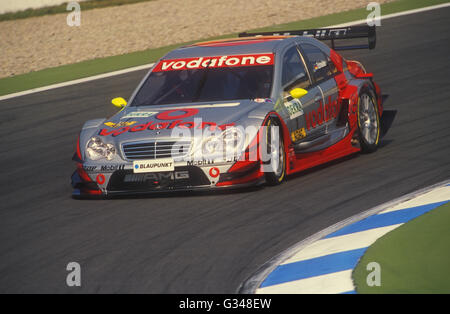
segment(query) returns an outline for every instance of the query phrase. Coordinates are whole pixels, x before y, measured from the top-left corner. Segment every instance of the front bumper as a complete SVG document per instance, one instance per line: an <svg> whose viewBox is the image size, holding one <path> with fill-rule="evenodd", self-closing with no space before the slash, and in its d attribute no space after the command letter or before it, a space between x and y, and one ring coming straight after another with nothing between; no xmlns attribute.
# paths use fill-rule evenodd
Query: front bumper
<svg viewBox="0 0 450 314"><path fill-rule="evenodd" d="M264 174L260 171L260 162L246 163L244 167L234 167L238 162L220 164L214 163L201 163L205 165L175 165L174 171L162 172L134 173L132 168L132 164L104 167L89 165L78 163L77 169L72 176L73 197L101 197L119 195L149 194L163 192L217 190L244 187L258 185L264 183ZM238 171L233 171L233 168L238 168Z"/></svg>

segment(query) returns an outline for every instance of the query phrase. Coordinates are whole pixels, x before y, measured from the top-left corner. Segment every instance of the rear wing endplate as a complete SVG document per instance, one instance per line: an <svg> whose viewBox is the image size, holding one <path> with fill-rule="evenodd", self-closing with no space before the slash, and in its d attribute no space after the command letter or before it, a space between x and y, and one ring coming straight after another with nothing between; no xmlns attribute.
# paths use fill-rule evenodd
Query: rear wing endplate
<svg viewBox="0 0 450 314"><path fill-rule="evenodd" d="M356 26L333 28L310 29L306 30L297 30L274 32L263 32L249 33L245 32L239 34L239 37L266 36L303 36L312 37L319 40L331 40L331 47L335 50L367 49L374 49L376 45L376 30L375 26L361 25L363 26ZM356 39L359 38L367 38L369 43L364 44L341 46L336 46L335 41L350 39Z"/></svg>

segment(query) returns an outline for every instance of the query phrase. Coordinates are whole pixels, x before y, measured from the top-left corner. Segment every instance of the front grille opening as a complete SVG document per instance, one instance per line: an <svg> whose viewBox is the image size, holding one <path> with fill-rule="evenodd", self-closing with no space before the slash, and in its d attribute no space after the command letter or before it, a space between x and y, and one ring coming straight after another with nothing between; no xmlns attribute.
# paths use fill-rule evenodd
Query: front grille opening
<svg viewBox="0 0 450 314"><path fill-rule="evenodd" d="M191 141L146 141L148 142L130 143L126 143L122 145L124 155L126 159L131 160L149 159L168 158L178 158L187 156L189 154L191 146Z"/></svg>

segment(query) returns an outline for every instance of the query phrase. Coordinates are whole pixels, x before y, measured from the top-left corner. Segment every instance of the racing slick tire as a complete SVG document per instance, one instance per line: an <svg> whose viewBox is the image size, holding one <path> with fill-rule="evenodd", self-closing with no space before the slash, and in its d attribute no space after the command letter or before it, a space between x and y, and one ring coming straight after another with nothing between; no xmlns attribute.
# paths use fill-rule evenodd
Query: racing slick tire
<svg viewBox="0 0 450 314"><path fill-rule="evenodd" d="M368 87L363 87L360 93L358 101L357 115L359 136L359 141L362 153L369 153L373 152L377 150L380 138L380 120L377 103L374 92Z"/></svg>
<svg viewBox="0 0 450 314"><path fill-rule="evenodd" d="M281 184L285 178L286 174L286 156L281 128L281 123L277 120L272 118L268 118L265 124L265 137L267 152L268 156L270 156L270 160L265 163L265 175L266 183L271 186ZM272 139L275 135L277 140L273 141L274 145L271 145ZM274 129L277 128L278 132Z"/></svg>

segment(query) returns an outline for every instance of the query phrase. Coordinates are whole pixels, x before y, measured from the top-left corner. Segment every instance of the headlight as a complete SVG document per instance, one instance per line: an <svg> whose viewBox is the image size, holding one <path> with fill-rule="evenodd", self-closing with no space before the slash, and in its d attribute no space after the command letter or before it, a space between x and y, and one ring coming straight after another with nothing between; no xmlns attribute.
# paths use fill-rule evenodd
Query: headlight
<svg viewBox="0 0 450 314"><path fill-rule="evenodd" d="M242 149L244 142L244 136L241 130L237 128L228 128L218 136L212 136L203 141L202 148L202 153L208 155L219 153L234 154Z"/></svg>
<svg viewBox="0 0 450 314"><path fill-rule="evenodd" d="M98 137L92 137L88 142L86 148L86 153L88 158L95 161L104 158L108 160L112 160L116 152L114 145L110 144L106 144Z"/></svg>

